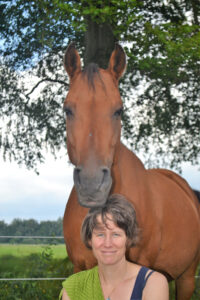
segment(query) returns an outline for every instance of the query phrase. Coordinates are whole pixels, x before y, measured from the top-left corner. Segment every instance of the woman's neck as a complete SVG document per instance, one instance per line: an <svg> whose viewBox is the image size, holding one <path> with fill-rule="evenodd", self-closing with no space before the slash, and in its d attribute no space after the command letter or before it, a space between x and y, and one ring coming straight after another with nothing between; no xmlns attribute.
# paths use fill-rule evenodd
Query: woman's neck
<svg viewBox="0 0 200 300"><path fill-rule="evenodd" d="M99 265L99 276L102 289L103 293L105 299L111 299L111 298L118 288L119 291L120 290L124 284L132 279L137 274L138 270L138 266L128 262L127 260L124 260L114 265Z"/></svg>
<svg viewBox="0 0 200 300"><path fill-rule="evenodd" d="M129 267L129 263L127 260L123 260L116 264L112 265L105 265L99 264L98 267L101 283L110 285L115 283L119 283L119 279L121 281L126 278L129 272L128 271Z"/></svg>

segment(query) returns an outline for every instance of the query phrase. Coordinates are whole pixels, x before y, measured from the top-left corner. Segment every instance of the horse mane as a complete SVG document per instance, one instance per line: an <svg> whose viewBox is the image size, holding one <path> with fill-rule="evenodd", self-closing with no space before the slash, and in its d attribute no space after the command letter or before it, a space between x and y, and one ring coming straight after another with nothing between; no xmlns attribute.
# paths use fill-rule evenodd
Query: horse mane
<svg viewBox="0 0 200 300"><path fill-rule="evenodd" d="M93 89L95 89L95 85L94 82L97 77L98 77L98 78L103 84L103 81L100 74L99 70L99 66L97 64L93 63L89 63L84 69L82 72L82 75L85 77L87 77L88 83L89 86Z"/></svg>

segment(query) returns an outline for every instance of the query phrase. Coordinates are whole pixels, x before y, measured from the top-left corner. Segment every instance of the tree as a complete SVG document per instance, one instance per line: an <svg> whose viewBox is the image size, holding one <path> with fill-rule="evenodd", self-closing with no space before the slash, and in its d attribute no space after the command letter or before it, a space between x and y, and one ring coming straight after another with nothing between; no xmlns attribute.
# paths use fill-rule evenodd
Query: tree
<svg viewBox="0 0 200 300"><path fill-rule="evenodd" d="M28 236L28 237L32 236L53 237L57 236L62 237L63 235L63 231L62 218L59 218L55 221L43 221L39 222L33 219L24 220L18 219L13 219L13 220L10 224L6 224L5 222L0 220L0 234L1 236ZM12 238L1 238L0 243L10 243L8 242L14 243L12 242L19 243L42 243L55 243L63 243L63 239L51 239L45 238L41 240L42 239L36 239L18 238L14 238L10 239Z"/></svg>
<svg viewBox="0 0 200 300"><path fill-rule="evenodd" d="M35 1L14 0L10 1L1 1L0 7L2 14L0 22L1 34L0 52L1 62L1 89L0 116L3 121L0 139L0 144L4 157L11 157L20 163L24 163L29 167L33 167L44 159L44 149L49 149L55 154L65 143L65 129L62 111L62 103L68 87L68 80L62 66L62 59L64 51L69 41L74 41L86 64L92 60L105 68L115 41L119 41L125 47L128 58L128 64L127 71L120 84L121 93L124 100L123 135L134 150L142 150L150 155L154 150L154 157L161 157L161 164L179 167L179 163L183 161L198 162L200 150L200 107L199 102L200 90L199 86L200 64L200 32L199 28L200 16L200 4L198 0L184 0L152 1L128 0L124 1L112 0L87 1L83 0L62 1L52 0L41 0ZM158 163L153 160L154 166Z"/></svg>

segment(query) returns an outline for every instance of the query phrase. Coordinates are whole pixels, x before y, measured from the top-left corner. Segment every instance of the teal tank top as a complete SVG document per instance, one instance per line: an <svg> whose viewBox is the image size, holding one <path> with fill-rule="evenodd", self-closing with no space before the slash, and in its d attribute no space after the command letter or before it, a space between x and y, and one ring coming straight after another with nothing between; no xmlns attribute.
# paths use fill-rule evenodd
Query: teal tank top
<svg viewBox="0 0 200 300"><path fill-rule="evenodd" d="M62 291L61 291L59 299L62 299L63 289L65 289L70 299L71 300L104 300L104 299L100 283L98 271L98 266L94 267L94 268L74 274L69 277L62 283L63 287Z"/></svg>

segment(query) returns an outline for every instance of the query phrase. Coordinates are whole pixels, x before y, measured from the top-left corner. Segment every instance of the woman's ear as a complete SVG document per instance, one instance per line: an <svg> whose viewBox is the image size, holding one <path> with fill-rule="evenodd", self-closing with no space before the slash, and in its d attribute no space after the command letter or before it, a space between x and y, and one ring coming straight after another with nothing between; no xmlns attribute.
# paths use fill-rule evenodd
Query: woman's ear
<svg viewBox="0 0 200 300"><path fill-rule="evenodd" d="M127 238L126 243L126 250L130 250L129 249L132 245L132 243L129 238Z"/></svg>
<svg viewBox="0 0 200 300"><path fill-rule="evenodd" d="M77 50L76 51L75 44L71 42L67 49L64 56L64 65L65 69L67 72L71 81L74 77L74 76L81 72L81 64L80 57Z"/></svg>
<svg viewBox="0 0 200 300"><path fill-rule="evenodd" d="M115 48L111 55L109 63L108 69L117 81L118 81L124 72L126 67L126 56L124 51L122 47L117 43L116 42Z"/></svg>
<svg viewBox="0 0 200 300"><path fill-rule="evenodd" d="M92 241L90 240L88 240L88 243L89 249L92 249Z"/></svg>

